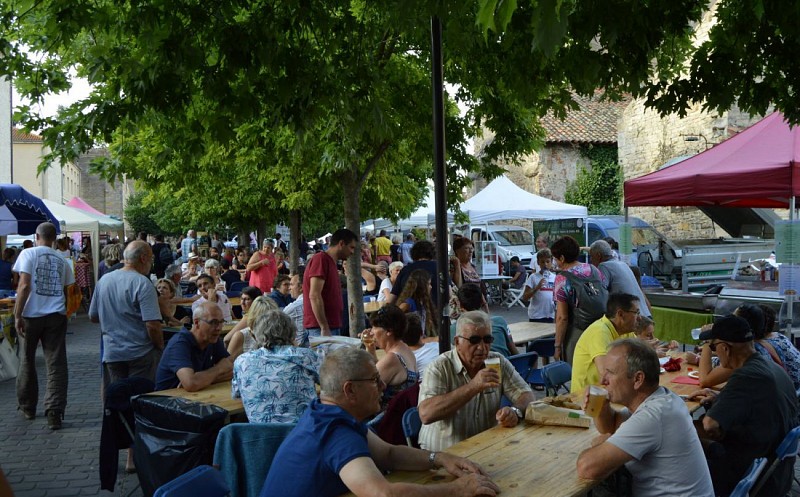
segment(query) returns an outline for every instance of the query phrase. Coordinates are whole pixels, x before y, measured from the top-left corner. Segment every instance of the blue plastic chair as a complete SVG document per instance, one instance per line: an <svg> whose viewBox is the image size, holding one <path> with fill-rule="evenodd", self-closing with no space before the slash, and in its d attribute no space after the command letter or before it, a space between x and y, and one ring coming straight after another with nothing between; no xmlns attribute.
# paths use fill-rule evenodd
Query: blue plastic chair
<svg viewBox="0 0 800 497"><path fill-rule="evenodd" d="M242 281L234 281L230 286L229 291L234 292L241 292L247 285L247 283Z"/></svg>
<svg viewBox="0 0 800 497"><path fill-rule="evenodd" d="M413 447L418 447L418 437L422 424L417 407L412 407L405 411L402 418L402 427L406 440L408 446Z"/></svg>
<svg viewBox="0 0 800 497"><path fill-rule="evenodd" d="M567 382L571 381L571 366L567 363L563 361L558 361L544 366L541 370L541 375L544 382L546 393L548 395L557 395L560 389L564 388L568 394L569 391L566 386Z"/></svg>
<svg viewBox="0 0 800 497"><path fill-rule="evenodd" d="M153 497L227 497L230 493L230 489L225 481L221 472L208 465L202 465L195 468L173 480L163 485L156 490Z"/></svg>
<svg viewBox="0 0 800 497"><path fill-rule="evenodd" d="M752 494L750 492L767 463L767 458L756 458L751 465L747 473L741 481L737 485L729 497L747 497ZM754 491L752 495L757 495Z"/></svg>
<svg viewBox="0 0 800 497"><path fill-rule="evenodd" d="M800 449L800 426L790 430L776 450L776 457L764 473L751 494L757 495L765 483L771 476L780 464L788 459L796 457ZM794 477L796 482L797 477Z"/></svg>
<svg viewBox="0 0 800 497"><path fill-rule="evenodd" d="M538 358L538 354L535 352L528 352L508 357L508 359L513 365L524 381L533 386L539 386L544 387L545 383L542 377L541 369L537 368Z"/></svg>
<svg viewBox="0 0 800 497"><path fill-rule="evenodd" d="M260 493L274 457L282 443L296 425L291 423L233 423L223 427L220 431L216 441L213 462L219 468L231 490L231 497L257 497Z"/></svg>
<svg viewBox="0 0 800 497"><path fill-rule="evenodd" d="M550 358L554 357L555 351L555 337L551 338L547 338L539 339L529 342L526 349L527 352L537 352L545 365L549 364Z"/></svg>

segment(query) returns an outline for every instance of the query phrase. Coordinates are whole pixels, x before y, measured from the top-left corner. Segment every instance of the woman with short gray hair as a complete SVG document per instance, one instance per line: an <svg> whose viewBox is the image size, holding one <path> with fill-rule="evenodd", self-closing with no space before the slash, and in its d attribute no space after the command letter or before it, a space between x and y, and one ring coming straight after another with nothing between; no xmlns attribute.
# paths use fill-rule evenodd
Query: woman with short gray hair
<svg viewBox="0 0 800 497"><path fill-rule="evenodd" d="M319 382L319 360L317 354L310 349L294 346L296 329L292 320L280 310L274 309L265 312L250 325L258 348L244 353L235 360L233 369L232 390L233 397L241 397L245 411L250 422L263 423L295 423L316 396L315 384Z"/></svg>

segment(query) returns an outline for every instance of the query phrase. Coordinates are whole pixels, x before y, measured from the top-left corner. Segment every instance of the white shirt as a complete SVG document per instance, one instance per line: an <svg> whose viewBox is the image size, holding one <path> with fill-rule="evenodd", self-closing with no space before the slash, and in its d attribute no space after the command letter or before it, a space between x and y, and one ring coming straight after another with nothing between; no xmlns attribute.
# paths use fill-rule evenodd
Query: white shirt
<svg viewBox="0 0 800 497"><path fill-rule="evenodd" d="M228 322L232 321L231 305L227 297L223 292L217 291L217 304L222 312L224 321ZM195 300L192 304L192 309L193 313L198 306L207 301L207 300L203 295L199 299Z"/></svg>
<svg viewBox="0 0 800 497"><path fill-rule="evenodd" d="M21 251L13 268L14 272L30 274L30 293L22 313L23 317L28 318L40 317L55 313L66 314L66 300L64 292L64 287L75 282L73 271L63 256L55 250L46 246L38 246Z"/></svg>

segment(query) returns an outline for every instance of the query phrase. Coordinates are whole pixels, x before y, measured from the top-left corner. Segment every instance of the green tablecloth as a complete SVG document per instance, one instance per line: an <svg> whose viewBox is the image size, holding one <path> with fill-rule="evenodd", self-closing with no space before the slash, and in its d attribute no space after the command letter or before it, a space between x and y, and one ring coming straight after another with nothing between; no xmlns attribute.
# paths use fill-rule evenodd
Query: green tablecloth
<svg viewBox="0 0 800 497"><path fill-rule="evenodd" d="M709 313L701 313L654 306L652 309L652 316L655 322L655 336L661 340L665 341L674 340L684 344L692 344L696 342L691 337L691 330L713 322L713 315Z"/></svg>

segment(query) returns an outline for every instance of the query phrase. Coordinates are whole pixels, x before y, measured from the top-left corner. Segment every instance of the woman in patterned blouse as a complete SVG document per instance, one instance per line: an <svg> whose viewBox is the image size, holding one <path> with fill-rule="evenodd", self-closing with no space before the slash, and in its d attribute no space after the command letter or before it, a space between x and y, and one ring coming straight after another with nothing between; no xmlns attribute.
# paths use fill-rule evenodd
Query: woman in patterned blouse
<svg viewBox="0 0 800 497"><path fill-rule="evenodd" d="M241 397L245 411L250 422L263 423L293 423L297 421L312 399L316 398L315 383L319 382L319 359L315 352L307 348L296 347L294 343L296 331L293 321L286 314L279 310L268 310L251 324L251 330L256 342L257 349L244 353L235 360L233 369L232 390L233 397Z"/></svg>

